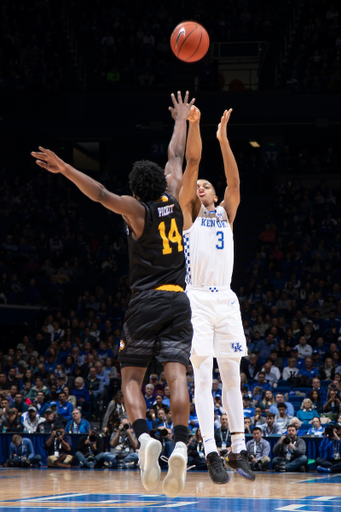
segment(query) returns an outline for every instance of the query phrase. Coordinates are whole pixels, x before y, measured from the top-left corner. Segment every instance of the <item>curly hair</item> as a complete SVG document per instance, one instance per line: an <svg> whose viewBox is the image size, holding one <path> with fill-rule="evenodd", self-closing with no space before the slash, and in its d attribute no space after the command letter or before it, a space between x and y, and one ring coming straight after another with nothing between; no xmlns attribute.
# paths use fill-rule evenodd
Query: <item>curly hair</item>
<svg viewBox="0 0 341 512"><path fill-rule="evenodd" d="M132 193L138 197L141 201L145 202L159 199L160 197L165 191L167 187L167 181L163 169L153 162L146 160L141 160L134 163L133 168L129 176L129 185Z"/></svg>

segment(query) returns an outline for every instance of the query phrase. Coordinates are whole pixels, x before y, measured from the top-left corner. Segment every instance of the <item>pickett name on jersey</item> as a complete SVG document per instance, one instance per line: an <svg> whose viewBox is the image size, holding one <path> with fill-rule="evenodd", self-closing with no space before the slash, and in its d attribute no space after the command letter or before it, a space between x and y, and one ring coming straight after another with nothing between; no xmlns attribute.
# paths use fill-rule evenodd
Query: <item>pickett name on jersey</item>
<svg viewBox="0 0 341 512"><path fill-rule="evenodd" d="M174 204L170 205L161 207L158 207L158 211L159 217L163 217L169 215L173 213Z"/></svg>
<svg viewBox="0 0 341 512"><path fill-rule="evenodd" d="M203 218L201 220L201 226L212 227L216 227L216 226L220 228L223 227L223 228L227 227L228 222L225 220L220 220Z"/></svg>

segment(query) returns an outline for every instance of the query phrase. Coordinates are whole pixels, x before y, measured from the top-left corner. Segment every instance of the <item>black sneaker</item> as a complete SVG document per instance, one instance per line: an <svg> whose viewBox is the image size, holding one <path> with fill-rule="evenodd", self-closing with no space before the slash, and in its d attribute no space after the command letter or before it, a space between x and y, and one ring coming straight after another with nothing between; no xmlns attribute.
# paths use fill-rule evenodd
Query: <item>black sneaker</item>
<svg viewBox="0 0 341 512"><path fill-rule="evenodd" d="M211 479L214 483L219 484L224 484L228 482L229 478L228 474L224 468L220 457L217 452L212 452L207 455L206 460L209 473Z"/></svg>
<svg viewBox="0 0 341 512"><path fill-rule="evenodd" d="M254 481L256 476L252 470L248 461L247 451L243 450L241 452L236 454L231 451L225 456L225 462L228 467L232 469L245 478Z"/></svg>

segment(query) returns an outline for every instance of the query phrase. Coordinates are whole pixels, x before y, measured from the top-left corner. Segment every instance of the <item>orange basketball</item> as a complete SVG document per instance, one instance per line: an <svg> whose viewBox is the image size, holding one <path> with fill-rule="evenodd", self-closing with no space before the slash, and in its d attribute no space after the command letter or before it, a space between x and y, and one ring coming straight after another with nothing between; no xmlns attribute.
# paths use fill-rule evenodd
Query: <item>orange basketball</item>
<svg viewBox="0 0 341 512"><path fill-rule="evenodd" d="M191 63L198 61L204 57L208 50L210 41L209 40L209 36L206 30L198 23L189 21L179 24L174 30L170 39L171 48L176 57L185 62Z"/></svg>

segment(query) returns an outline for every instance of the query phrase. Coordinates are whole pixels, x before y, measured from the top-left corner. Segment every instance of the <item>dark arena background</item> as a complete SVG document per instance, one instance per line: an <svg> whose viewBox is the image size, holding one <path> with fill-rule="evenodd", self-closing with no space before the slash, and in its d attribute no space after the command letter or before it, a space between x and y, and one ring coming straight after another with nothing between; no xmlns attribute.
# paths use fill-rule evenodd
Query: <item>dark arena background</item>
<svg viewBox="0 0 341 512"><path fill-rule="evenodd" d="M339 3L328 0L215 0L159 2L152 0L68 0L0 1L0 510L161 510L274 511L336 512L341 506L340 380L341 376L341 178L341 11ZM234 225L235 261L232 288L238 295L249 353L241 362L241 392L251 400L244 400L246 441L253 441L253 426L267 423L269 408L278 413L274 396L283 392L288 414L298 419L298 436L305 441L307 462L295 472L280 472L272 463L274 448L285 428L274 435L265 428L262 435L269 444L269 468L258 466L256 482L248 482L229 470L230 483L218 487L211 482L199 452L195 404L191 404L189 454L193 463L182 496L166 499L159 484L150 495L142 488L135 449L128 447L128 462L109 446L125 414L118 355L124 318L130 298L126 231L122 218L87 198L66 178L39 168L30 153L42 145L116 194L131 194L127 179L135 160L149 159L164 167L174 123L169 112L170 94L188 90L200 111L203 149L199 175L212 181L221 200L227 184L216 129L224 109L234 109L226 131L238 165L241 182L241 202ZM168 41L175 26L187 19L204 25L210 37L210 50L200 62L188 64L176 59ZM169 395L161 366L152 360L144 382L154 384L155 401L147 397L149 426L169 421L157 412L162 407L169 411ZM51 450L50 436L55 424L64 430L70 453L58 464L47 465ZM83 450L90 424L105 457L101 465ZM217 430L221 429L221 380L215 364L213 387ZM258 383L254 378L266 363L272 394L253 392ZM25 460L16 449L14 435L20 436L31 457ZM292 355L299 370L291 374L284 371ZM193 402L193 369L188 366L188 389ZM58 394L66 386L65 405ZM307 396L312 402L306 410L302 404ZM74 382L82 376L85 387ZM282 424L277 413L275 423Z"/></svg>

